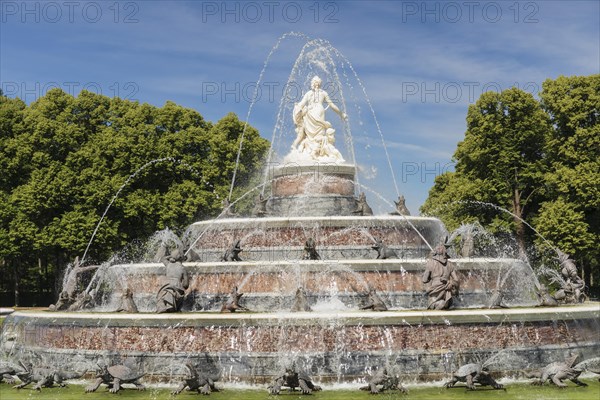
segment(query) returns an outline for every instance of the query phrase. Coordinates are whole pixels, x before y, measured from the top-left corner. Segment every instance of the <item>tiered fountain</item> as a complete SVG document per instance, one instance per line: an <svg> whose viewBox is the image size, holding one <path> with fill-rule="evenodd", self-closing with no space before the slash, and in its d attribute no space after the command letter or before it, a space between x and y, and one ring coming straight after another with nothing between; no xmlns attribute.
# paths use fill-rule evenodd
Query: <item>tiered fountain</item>
<svg viewBox="0 0 600 400"><path fill-rule="evenodd" d="M296 361L318 381L350 382L386 362L395 363L414 380L438 379L454 368L457 362L489 357L501 350L511 350L533 368L562 358L568 353L600 354L599 324L600 312L596 303L549 308L536 308L536 279L528 263L512 257L491 258L484 252L452 258L460 278L460 291L450 310L427 310L427 298L421 278L432 249L448 235L440 219L408 215L402 207L383 215L371 215L357 184L357 164L349 151L350 162L336 149L334 129L324 117L324 102L346 122L344 102L339 110L315 79L311 88L291 113L297 136L287 156L278 164L271 162L265 174L264 199L254 216L245 218L226 213L214 220L193 223L187 233L187 261L183 263L191 281L180 313L156 314L156 295L165 279L165 265L146 260L102 266L91 283L97 306L78 312L15 312L6 319L2 334L2 349L11 357L41 356L50 363L59 363L78 355L93 362L102 357L106 362L135 361L147 373L170 378L187 359L220 367L225 381L263 382L278 371L285 362ZM244 294L240 302L251 311L228 313L218 312L235 286ZM125 290L130 289L140 313L115 313ZM375 290L389 311L363 310L368 290ZM291 312L298 288L302 288L311 311ZM504 294L506 308L490 309L486 307L495 289ZM239 240L241 261L222 261L224 253ZM379 240L394 257L379 257L373 246ZM320 259L306 255L305 247L312 239Z"/></svg>

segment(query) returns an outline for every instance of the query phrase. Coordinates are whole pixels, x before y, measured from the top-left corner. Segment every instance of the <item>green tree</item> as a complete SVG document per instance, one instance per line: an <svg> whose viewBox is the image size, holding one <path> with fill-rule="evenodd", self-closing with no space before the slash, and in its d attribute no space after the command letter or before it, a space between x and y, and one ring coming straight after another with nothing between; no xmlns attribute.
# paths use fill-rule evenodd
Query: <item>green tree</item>
<svg viewBox="0 0 600 400"><path fill-rule="evenodd" d="M0 265L3 277L12 277L0 282L0 290L15 292L15 305L19 292L52 292L62 269L68 261L83 254L98 223L102 218L86 259L101 261L131 241L145 238L164 227L183 228L195 220L216 216L221 208L220 197L228 193L243 125L234 114L229 114L216 124L205 121L198 112L168 102L161 108L83 91L75 98L55 88L27 107L22 101L0 96L0 164L4 173L0 177ZM268 142L260 137L254 128L247 127L238 175L241 186L260 168L262 159L268 148Z"/></svg>
<svg viewBox="0 0 600 400"><path fill-rule="evenodd" d="M554 80L546 80L542 85L543 90L540 94L542 105L550 116L553 126L552 133L545 149L549 162L549 169L545 177L548 190L547 199L542 205L535 221L536 229L556 246L569 254L583 266L585 279L589 286L592 282L592 274L598 279L600 275L600 250L597 245L600 238L600 75L585 76L561 77Z"/></svg>
<svg viewBox="0 0 600 400"><path fill-rule="evenodd" d="M550 126L548 117L532 95L516 88L512 88L499 93L485 92L474 105L469 106L467 117L467 129L464 140L460 142L454 155L455 172L449 172L437 178L428 198L421 210L426 214L444 207L444 203L451 203L450 207L441 213L442 219L448 219L452 227L459 221L465 221L477 218L485 224L500 228L510 229L515 233L521 254L525 252L526 244L526 231L522 220L526 220L534 210L543 186L544 158L544 144L548 138ZM480 203L489 203L509 210L513 216L504 215L493 209L483 210Z"/></svg>

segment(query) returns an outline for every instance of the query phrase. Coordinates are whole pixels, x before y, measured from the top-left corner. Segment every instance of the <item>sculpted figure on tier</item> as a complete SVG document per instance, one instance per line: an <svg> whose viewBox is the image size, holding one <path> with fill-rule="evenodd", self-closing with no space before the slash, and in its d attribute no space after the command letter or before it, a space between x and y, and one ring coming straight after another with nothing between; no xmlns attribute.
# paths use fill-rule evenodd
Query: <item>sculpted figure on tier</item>
<svg viewBox="0 0 600 400"><path fill-rule="evenodd" d="M454 297L458 295L459 281L454 264L450 261L444 244L440 244L434 250L431 257L427 262L425 271L422 278L422 282L427 285L426 290L429 298L428 303L428 309L442 310L443 309L449 309L453 302Z"/></svg>
<svg viewBox="0 0 600 400"><path fill-rule="evenodd" d="M585 284L582 278L578 274L577 268L573 260L570 259L568 254L561 252L563 251L558 250L558 258L561 268L561 273L563 280L560 281L562 287L556 292L554 297L560 302L567 303L582 303L585 299L584 288L585 290Z"/></svg>
<svg viewBox="0 0 600 400"><path fill-rule="evenodd" d="M405 203L405 198L402 194L398 197L398 201L394 201L396 207L395 211L390 214L394 215L402 215L409 216L411 215Z"/></svg>
<svg viewBox="0 0 600 400"><path fill-rule="evenodd" d="M325 116L326 109L330 108L340 116L345 121L348 116L344 113L334 104L325 90L321 89L322 80L318 76L314 76L311 81L311 90L304 95L301 101L294 106L293 115L297 136L292 145L292 153L296 153L301 159L316 161L333 162L343 162L344 160L341 154L334 146L335 138L334 136L335 132L330 122L326 121ZM323 102L327 102L327 107L323 107Z"/></svg>
<svg viewBox="0 0 600 400"><path fill-rule="evenodd" d="M67 270L67 275L64 279L63 290L60 292L58 301L54 304L50 305L49 309L52 311L61 311L65 310L74 311L81 309L93 301L90 295L84 291L80 290L87 285L84 278L86 272L94 271L100 267L98 265L86 266L85 267L80 265L79 257L76 257L72 267Z"/></svg>
<svg viewBox="0 0 600 400"><path fill-rule="evenodd" d="M180 311L186 290L189 286L189 277L182 263L186 258L179 249L175 249L170 255L164 256L161 260L166 267L166 271L165 284L159 290L157 294L157 313L175 312Z"/></svg>

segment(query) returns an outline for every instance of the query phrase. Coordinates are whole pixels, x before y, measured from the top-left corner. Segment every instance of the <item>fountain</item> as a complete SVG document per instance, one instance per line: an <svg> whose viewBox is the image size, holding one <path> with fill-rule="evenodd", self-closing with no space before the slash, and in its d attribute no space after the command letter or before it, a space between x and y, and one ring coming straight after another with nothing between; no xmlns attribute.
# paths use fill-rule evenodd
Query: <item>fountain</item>
<svg viewBox="0 0 600 400"><path fill-rule="evenodd" d="M436 265L429 265L437 255L445 266L445 239L449 234L439 219L410 215L402 197L384 214L374 215L358 181L359 164L356 159L343 96L339 108L322 87L322 80L313 78L311 88L294 107L281 103L276 130L296 137L279 164L271 158L264 175L253 217L242 217L232 212L236 202L224 201L224 211L217 219L192 223L181 240L168 230L159 234L149 244L145 259L100 265L85 292L96 305L79 311L14 312L5 320L0 344L5 355L14 358L41 356L46 362L60 364L76 356L94 363L100 358L111 364L126 360L157 379L169 380L186 372L181 368L190 362L219 369L223 381L259 383L269 382L288 363L294 361L319 382L350 382L386 364L395 366L404 381L441 379L453 371L456 362L465 363L476 357L487 358L501 350L511 351L533 369L570 354L600 354L598 305L589 303L537 309L536 289L540 286L530 266L521 259L505 256L495 257L470 244L463 254L453 258L451 291L430 290L430 296L442 295L444 301L428 298L423 282L448 279L435 273ZM296 63L291 77L320 68L339 85L338 73L319 64L334 65L327 59L309 59L304 70ZM335 126L325 118L324 102L340 116L344 139L339 151ZM321 41L312 42L313 49L301 54L339 54ZM487 309L491 296L500 291L504 308ZM508 365L504 372L513 373L524 365ZM274 137L273 148L281 147L281 136ZM283 119L294 122L293 130L286 126ZM175 251L185 249L186 259Z"/></svg>

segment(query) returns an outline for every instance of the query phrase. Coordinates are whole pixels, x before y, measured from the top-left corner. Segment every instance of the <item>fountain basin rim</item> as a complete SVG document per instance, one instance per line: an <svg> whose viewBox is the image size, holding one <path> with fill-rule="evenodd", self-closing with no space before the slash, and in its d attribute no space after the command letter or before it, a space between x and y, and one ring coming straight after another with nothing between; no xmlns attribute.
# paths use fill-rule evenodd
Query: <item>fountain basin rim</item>
<svg viewBox="0 0 600 400"><path fill-rule="evenodd" d="M346 267L354 271L369 271L378 272L383 268L387 271L419 271L424 270L427 260L423 258L413 258L409 259L374 259L366 260L362 259L346 260L305 260L289 261L285 260L275 261L252 261L230 262L217 261L211 262L184 262L183 265L189 270L201 268L212 269L206 272L216 273L251 272L256 271L277 273L299 268L306 272L324 272L324 267L335 266ZM513 263L522 263L522 260L511 258L500 258L496 259L482 258L460 258L450 260L455 263L458 270L471 270L485 262L485 270L500 270L508 264ZM164 263L131 263L129 264L116 264L109 268L128 269L132 274L137 273L142 269L164 269Z"/></svg>
<svg viewBox="0 0 600 400"><path fill-rule="evenodd" d="M230 225L234 228L241 228L245 225L250 225L254 226L267 224L271 227L290 227L291 224L311 223L318 222L320 227L352 227L358 222L372 221L383 222L402 222L407 223L407 220L411 222L418 222L416 221L442 223L438 218L419 216L385 215L376 215L372 216L301 216L279 217L267 217L257 218L253 217L233 218L219 218L203 221L197 221L191 225L199 227L215 224L219 224L221 229L225 225Z"/></svg>
<svg viewBox="0 0 600 400"><path fill-rule="evenodd" d="M566 319L575 320L600 319L600 302L591 302L579 305L555 307L523 307L507 309L458 309L442 311L436 310L398 310L381 312L361 311L257 313L248 312L238 313L220 313L216 312L160 314L150 313L109 313L30 311L16 311L10 315L9 319L18 319L22 318L42 320L49 320L50 324L81 326L128 326L133 322L138 326L164 325L168 323L180 326L210 326L214 325L225 326L278 326L282 324L298 326L332 324L355 325L445 325L483 323L517 323Z"/></svg>
<svg viewBox="0 0 600 400"><path fill-rule="evenodd" d="M269 177L274 178L284 176L313 173L336 174L349 175L354 176L356 169L356 165L346 163L328 162L320 163L296 161L294 162L286 162L281 165L269 168Z"/></svg>

